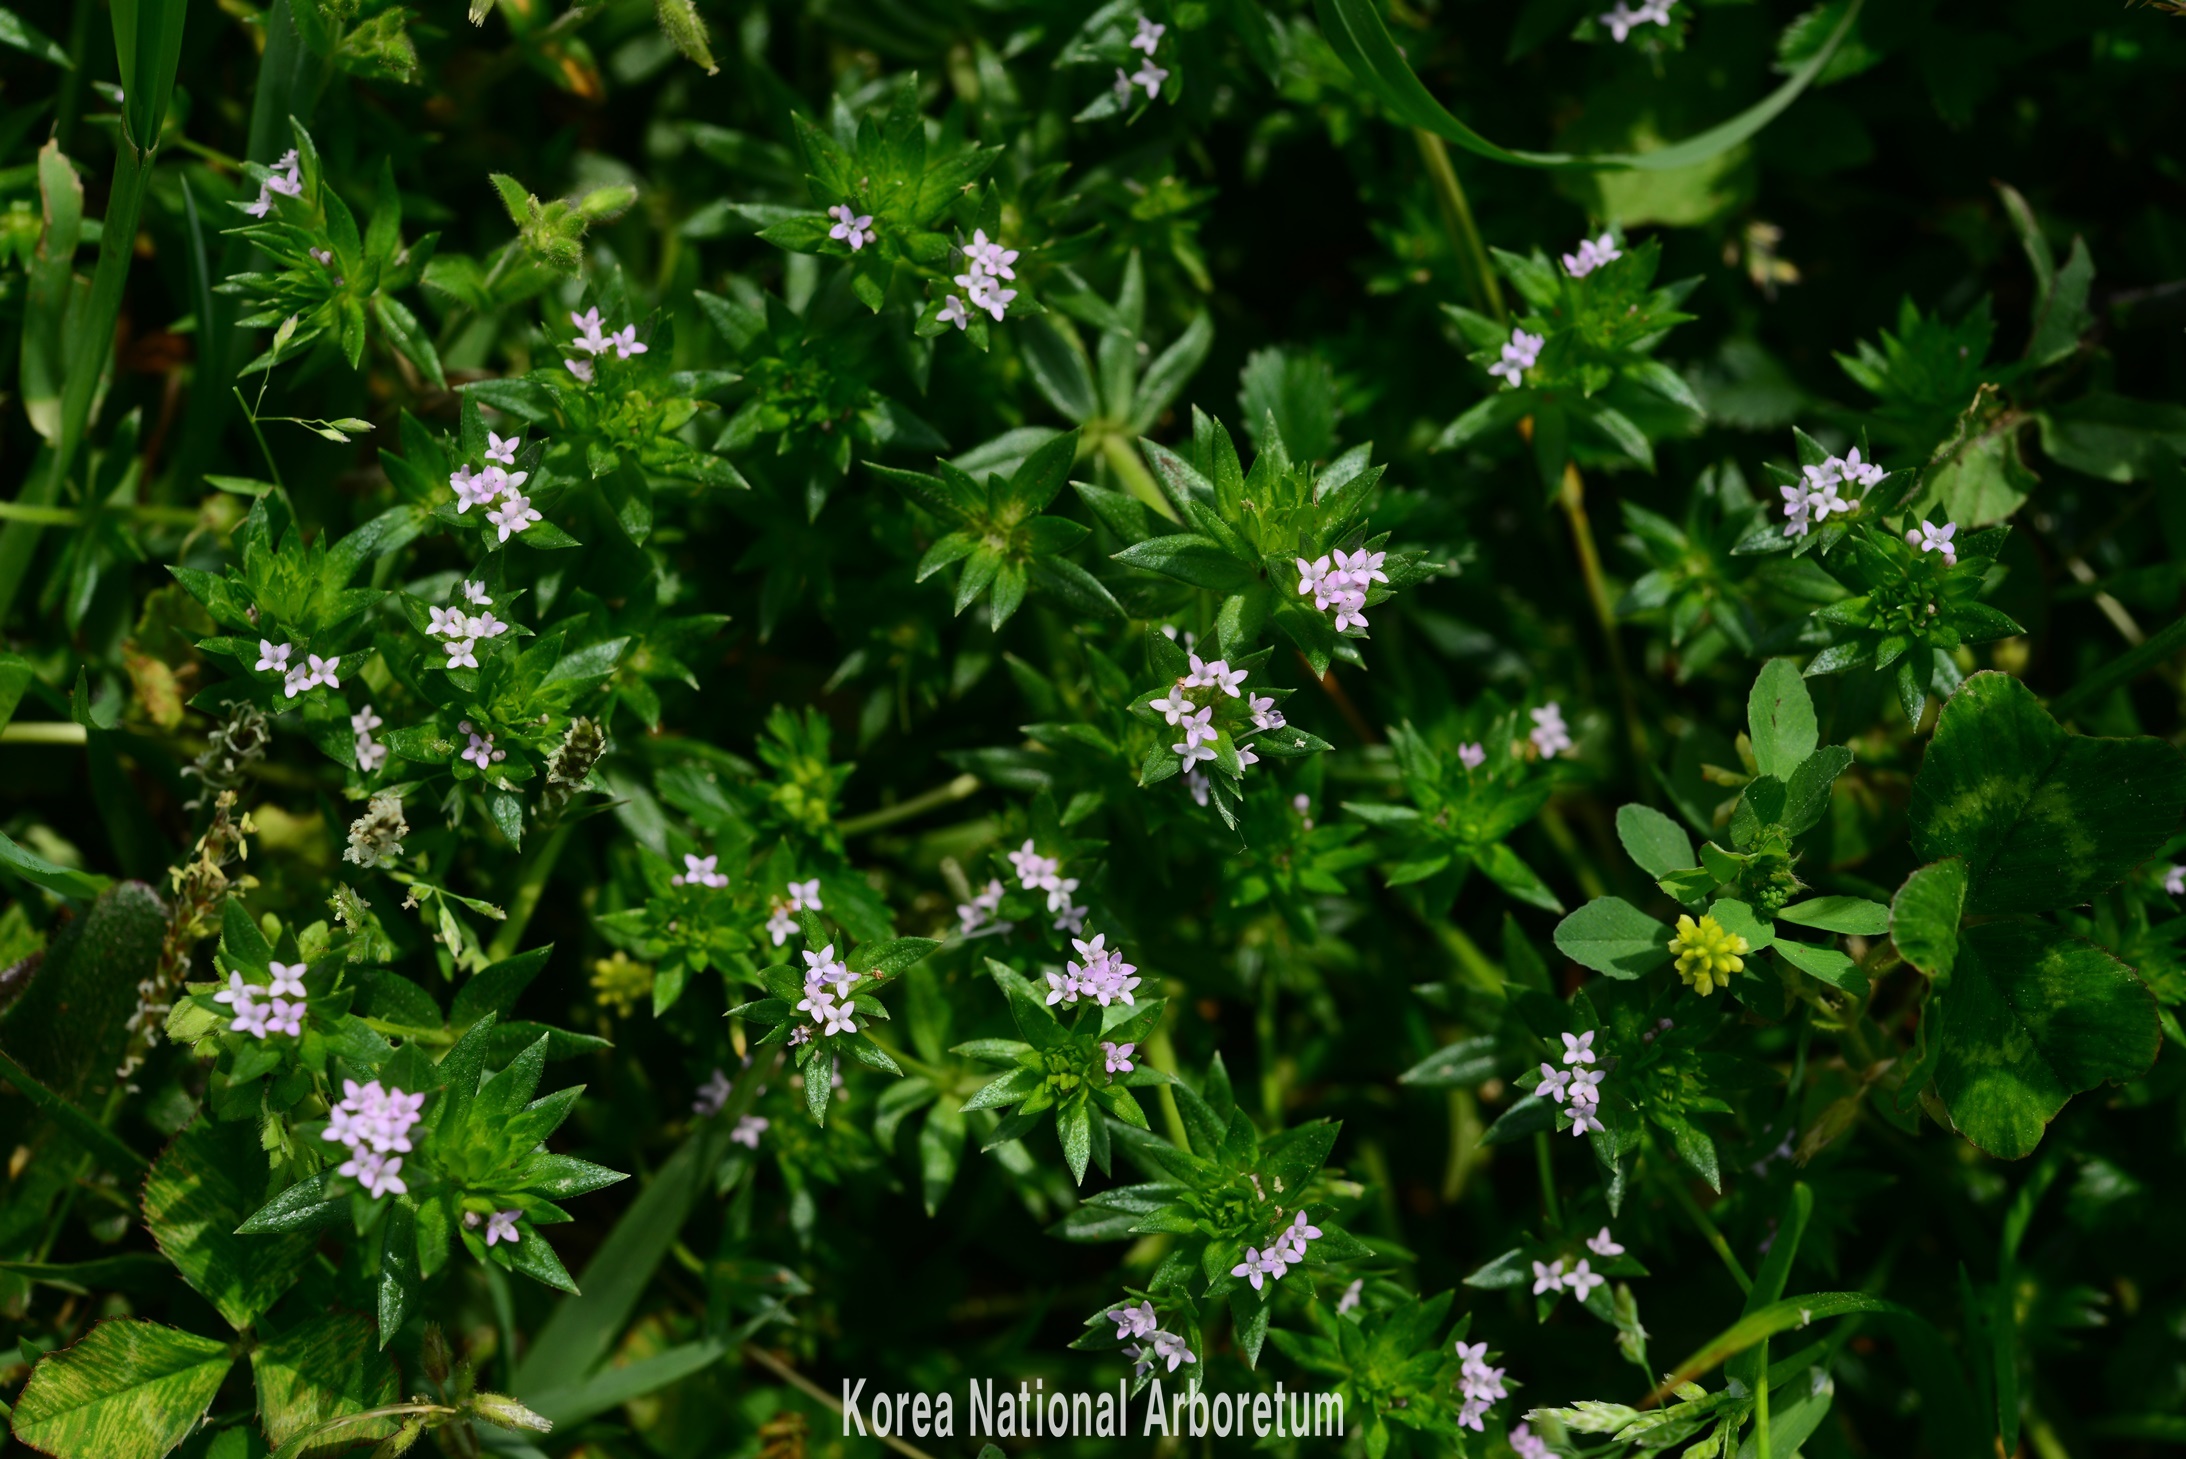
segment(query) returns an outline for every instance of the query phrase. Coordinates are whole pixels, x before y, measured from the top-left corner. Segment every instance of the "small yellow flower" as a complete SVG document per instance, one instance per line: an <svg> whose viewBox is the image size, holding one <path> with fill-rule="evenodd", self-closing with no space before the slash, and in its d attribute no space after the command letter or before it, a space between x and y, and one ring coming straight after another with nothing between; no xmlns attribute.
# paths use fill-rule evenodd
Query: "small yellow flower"
<svg viewBox="0 0 2186 1459"><path fill-rule="evenodd" d="M1750 949L1746 939L1726 929L1712 916L1702 916L1697 922L1689 915L1679 916L1676 926L1676 936L1668 943L1668 949L1676 958L1677 972L1682 980L1704 996L1727 984L1729 975L1743 969L1742 955Z"/></svg>
<svg viewBox="0 0 2186 1459"><path fill-rule="evenodd" d="M616 950L611 957L595 960L591 981L597 1003L604 1007L611 1007L620 1016L630 1015L639 1000L650 995L654 982L654 971L651 966L634 961L624 951Z"/></svg>

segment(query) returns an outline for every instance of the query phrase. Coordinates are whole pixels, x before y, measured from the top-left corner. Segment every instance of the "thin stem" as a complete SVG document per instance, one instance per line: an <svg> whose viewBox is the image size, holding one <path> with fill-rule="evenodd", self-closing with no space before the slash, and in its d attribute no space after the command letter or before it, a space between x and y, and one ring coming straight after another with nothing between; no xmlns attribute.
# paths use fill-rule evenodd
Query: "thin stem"
<svg viewBox="0 0 2186 1459"><path fill-rule="evenodd" d="M197 523L200 514L193 508L135 504L119 508L93 507L82 509L24 504L17 502L0 502L0 521L21 521L46 526L74 527L108 513L154 524L191 526Z"/></svg>
<svg viewBox="0 0 2186 1459"><path fill-rule="evenodd" d="M83 725L68 721L52 722L14 722L0 728L0 744L37 744L71 746L80 746L87 743L87 730Z"/></svg>
<svg viewBox="0 0 2186 1459"><path fill-rule="evenodd" d="M942 785L890 806L838 822L837 831L846 838L886 827L967 798L981 788L982 783L977 776L965 772Z"/></svg>
<svg viewBox="0 0 2186 1459"><path fill-rule="evenodd" d="M1147 1060L1157 1069L1175 1079L1178 1074L1178 1063L1165 1021L1175 1014L1177 1005L1173 996L1163 1014L1164 1020L1147 1039ZM1161 1107L1169 1140L1180 1150L1191 1151L1191 1144L1170 1084L1166 1082L1157 1087L1157 1100Z"/></svg>
<svg viewBox="0 0 2186 1459"><path fill-rule="evenodd" d="M1719 1257L1743 1293L1751 1292L1752 1281L1732 1251L1725 1237L1686 1187L1685 1182L1673 1175L1658 1178Z"/></svg>
<svg viewBox="0 0 2186 1459"><path fill-rule="evenodd" d="M1756 1386L1755 1437L1757 1459L1770 1459L1771 1447L1767 1343L1764 1339L1758 1346L1760 1379Z"/></svg>
<svg viewBox="0 0 2186 1459"><path fill-rule="evenodd" d="M1551 1226L1561 1229L1562 1219L1554 1178L1551 1147L1548 1134L1544 1131L1535 1133L1536 1159L1544 1213Z"/></svg>
<svg viewBox="0 0 2186 1459"><path fill-rule="evenodd" d="M566 824L555 829L543 842L535 841L520 865L520 882L507 910L508 914L487 950L489 958L497 962L514 955L524 932L542 897L544 888L561 853L569 839L572 827Z"/></svg>
<svg viewBox="0 0 2186 1459"><path fill-rule="evenodd" d="M754 1344L746 1343L741 1350L744 1357L764 1367L789 1384L840 1415L844 1411L841 1401L776 1357ZM876 1434L884 1444L910 1459L934 1459L924 1451L892 1435Z"/></svg>
<svg viewBox="0 0 2186 1459"><path fill-rule="evenodd" d="M1099 449L1111 469L1124 483L1129 493L1169 520L1175 522L1181 520L1133 446L1122 434L1111 431L1099 435Z"/></svg>
<svg viewBox="0 0 2186 1459"><path fill-rule="evenodd" d="M1652 759L1645 728L1640 715L1636 686L1626 661L1614 609L1584 501L1584 482L1574 462L1566 461L1559 502L1570 525L1587 591L1605 640L1614 676L1617 680L1627 730L1634 758L1635 778L1645 799L1655 799L1645 768Z"/></svg>
<svg viewBox="0 0 2186 1459"><path fill-rule="evenodd" d="M257 416L251 404L245 400L239 387L235 387L233 392L239 404L243 406L246 420L266 460L275 485L285 491L285 486L267 440L262 430ZM262 404L263 385L259 396Z"/></svg>
<svg viewBox="0 0 2186 1459"><path fill-rule="evenodd" d="M1443 138L1416 126L1413 131L1454 247L1467 272L1477 304L1500 323L1508 318L1498 281Z"/></svg>

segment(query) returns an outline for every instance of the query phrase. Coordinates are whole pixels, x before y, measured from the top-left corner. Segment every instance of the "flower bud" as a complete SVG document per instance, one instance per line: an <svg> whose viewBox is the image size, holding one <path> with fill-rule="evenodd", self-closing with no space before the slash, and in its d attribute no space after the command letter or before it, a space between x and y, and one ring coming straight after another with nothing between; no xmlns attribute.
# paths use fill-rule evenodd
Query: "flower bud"
<svg viewBox="0 0 2186 1459"><path fill-rule="evenodd" d="M477 1417L505 1429L543 1433L552 1430L552 1423L513 1398L496 1393L480 1393L473 1396L470 1404Z"/></svg>

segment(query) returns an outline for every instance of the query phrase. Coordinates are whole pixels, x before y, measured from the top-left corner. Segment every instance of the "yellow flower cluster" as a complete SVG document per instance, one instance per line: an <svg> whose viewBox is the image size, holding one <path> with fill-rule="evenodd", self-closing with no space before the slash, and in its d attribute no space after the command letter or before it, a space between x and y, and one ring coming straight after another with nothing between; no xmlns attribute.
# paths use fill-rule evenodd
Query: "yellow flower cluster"
<svg viewBox="0 0 2186 1459"><path fill-rule="evenodd" d="M1681 979L1704 996L1727 984L1730 974L1743 969L1742 955L1750 949L1747 940L1723 927L1713 916L1703 916L1696 921L1689 915L1679 916L1675 935L1667 947L1676 958L1676 968Z"/></svg>
<svg viewBox="0 0 2186 1459"><path fill-rule="evenodd" d="M630 1015L639 1000L650 996L654 982L654 971L651 966L637 962L618 949L610 957L595 960L591 981L597 1003L604 1007L610 1007L620 1016Z"/></svg>

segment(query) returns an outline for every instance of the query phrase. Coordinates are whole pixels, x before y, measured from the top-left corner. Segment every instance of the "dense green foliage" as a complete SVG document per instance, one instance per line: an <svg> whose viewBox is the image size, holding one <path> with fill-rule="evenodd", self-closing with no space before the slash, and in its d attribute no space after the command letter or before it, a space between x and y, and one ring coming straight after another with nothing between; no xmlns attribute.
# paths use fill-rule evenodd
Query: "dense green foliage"
<svg viewBox="0 0 2186 1459"><path fill-rule="evenodd" d="M1286 0L491 3L437 12L366 0L117 0L0 13L0 1151L0 1450L85 1459L431 1453L601 1459L882 1453L846 1389L955 1394L955 1428L901 1443L908 1456L1257 1443L1290 1455L2136 1455L2186 1438L2186 1266L2169 1234L2186 1146L2186 758L2186 23L2169 0L2134 8L1912 0L1527 0L1509 7ZM1136 1404L1195 1380L1214 1393L1340 1397L1343 1436L1146 1436ZM968 1381L1133 1395L1128 1439L973 1431Z"/></svg>

